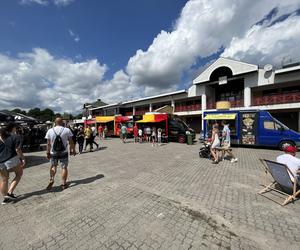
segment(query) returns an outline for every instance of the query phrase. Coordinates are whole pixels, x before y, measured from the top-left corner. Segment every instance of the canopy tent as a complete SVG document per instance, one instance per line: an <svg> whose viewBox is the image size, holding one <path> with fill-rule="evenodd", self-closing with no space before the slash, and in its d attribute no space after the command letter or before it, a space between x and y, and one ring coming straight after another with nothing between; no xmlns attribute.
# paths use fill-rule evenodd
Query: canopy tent
<svg viewBox="0 0 300 250"><path fill-rule="evenodd" d="M116 116L115 119L116 122L120 122L120 123L124 122L128 122L128 121L132 120L132 116Z"/></svg>
<svg viewBox="0 0 300 250"><path fill-rule="evenodd" d="M96 122L95 120L86 120L85 119L84 124L88 125L93 124L97 123Z"/></svg>
<svg viewBox="0 0 300 250"><path fill-rule="evenodd" d="M235 113L219 113L217 114L207 114L204 118L204 120L235 120L237 114Z"/></svg>
<svg viewBox="0 0 300 250"><path fill-rule="evenodd" d="M166 121L168 117L167 114L145 114L147 115L143 115L143 119L136 122L139 123L155 123L159 122Z"/></svg>
<svg viewBox="0 0 300 250"><path fill-rule="evenodd" d="M96 116L96 122L99 123L107 123L115 120L115 116Z"/></svg>
<svg viewBox="0 0 300 250"><path fill-rule="evenodd" d="M12 122L14 121L14 117L13 115L6 112L0 112L0 120L1 124L3 121L3 123Z"/></svg>

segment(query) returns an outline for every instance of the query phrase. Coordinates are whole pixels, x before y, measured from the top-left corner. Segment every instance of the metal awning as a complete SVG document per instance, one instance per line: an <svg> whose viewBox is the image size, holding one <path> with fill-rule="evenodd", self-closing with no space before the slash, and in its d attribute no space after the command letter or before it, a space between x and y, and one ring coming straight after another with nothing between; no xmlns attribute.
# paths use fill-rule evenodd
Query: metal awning
<svg viewBox="0 0 300 250"><path fill-rule="evenodd" d="M105 123L109 122L114 121L115 117L116 116L96 116L96 118L95 118L97 123Z"/></svg>
<svg viewBox="0 0 300 250"><path fill-rule="evenodd" d="M143 115L143 119L136 122L139 123L154 123L163 121L167 120L167 115L165 114L145 114L147 115Z"/></svg>
<svg viewBox="0 0 300 250"><path fill-rule="evenodd" d="M235 120L237 114L235 113L219 113L217 114L207 114L204 118L204 120Z"/></svg>

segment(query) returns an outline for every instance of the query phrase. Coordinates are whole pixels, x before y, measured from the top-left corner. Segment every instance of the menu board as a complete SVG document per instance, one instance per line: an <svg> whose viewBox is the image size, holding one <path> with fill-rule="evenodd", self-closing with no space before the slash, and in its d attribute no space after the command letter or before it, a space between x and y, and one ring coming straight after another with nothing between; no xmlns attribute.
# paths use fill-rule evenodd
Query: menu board
<svg viewBox="0 0 300 250"><path fill-rule="evenodd" d="M255 145L256 143L256 127L257 113L255 112L244 112L246 113L241 113L241 144L248 145Z"/></svg>

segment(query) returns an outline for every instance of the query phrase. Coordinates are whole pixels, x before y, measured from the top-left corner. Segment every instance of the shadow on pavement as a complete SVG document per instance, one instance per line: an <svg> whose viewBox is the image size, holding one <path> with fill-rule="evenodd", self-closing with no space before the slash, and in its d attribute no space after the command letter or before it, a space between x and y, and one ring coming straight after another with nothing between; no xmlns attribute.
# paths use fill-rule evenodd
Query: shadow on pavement
<svg viewBox="0 0 300 250"><path fill-rule="evenodd" d="M104 175L102 174L98 174L98 175L91 177L86 178L77 180L74 180L69 182L70 188L78 185L84 184L88 184L93 182L99 179L104 178Z"/></svg>
<svg viewBox="0 0 300 250"><path fill-rule="evenodd" d="M25 199L29 198L33 196L40 196L49 193L54 193L61 192L63 191L61 187L59 186L54 186L50 191L46 190L46 188L36 191L30 193L24 194L18 197L18 199L13 203L17 203ZM69 188L76 187L74 186L88 184L93 182L104 177L104 175L102 174L98 174L98 175L82 179L70 181L69 184Z"/></svg>
<svg viewBox="0 0 300 250"><path fill-rule="evenodd" d="M46 157L47 156L26 156L26 164L25 168L29 168L32 167L46 163L50 162L49 161Z"/></svg>

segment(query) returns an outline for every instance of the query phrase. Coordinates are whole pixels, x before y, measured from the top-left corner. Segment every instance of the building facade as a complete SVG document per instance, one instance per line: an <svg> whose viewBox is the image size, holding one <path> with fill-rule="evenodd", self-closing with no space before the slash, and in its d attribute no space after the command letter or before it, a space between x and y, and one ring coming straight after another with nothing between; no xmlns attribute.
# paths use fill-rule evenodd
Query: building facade
<svg viewBox="0 0 300 250"><path fill-rule="evenodd" d="M276 118L292 129L300 132L300 64L288 65L280 69L273 69L271 65L267 65L263 68L259 68L258 65L250 64L226 58L219 58L194 79L191 87L187 90L183 90L126 102L90 108L90 114L94 115L132 115L143 114L147 112L152 112L164 106L168 105L173 108L173 113L179 116L197 132L201 131L202 125L202 115L204 111L215 110L217 101L229 101L231 104L231 109L245 110L256 109L267 110Z"/></svg>

